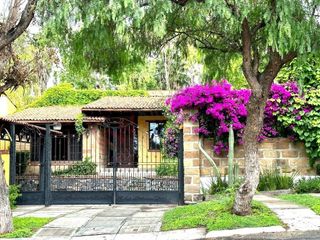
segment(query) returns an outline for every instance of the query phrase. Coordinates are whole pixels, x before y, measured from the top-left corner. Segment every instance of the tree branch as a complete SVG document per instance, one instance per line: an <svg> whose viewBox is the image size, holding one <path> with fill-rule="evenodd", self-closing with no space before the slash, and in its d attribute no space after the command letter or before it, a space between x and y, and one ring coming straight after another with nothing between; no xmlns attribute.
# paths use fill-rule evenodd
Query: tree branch
<svg viewBox="0 0 320 240"><path fill-rule="evenodd" d="M238 11L236 7L235 4L230 3L229 0L225 0L225 2L227 6L231 11L231 12L234 16L238 16L238 14L239 16Z"/></svg>
<svg viewBox="0 0 320 240"><path fill-rule="evenodd" d="M257 75L254 75L254 73L252 67L251 46L251 37L249 23L246 17L243 21L242 24L242 34L241 32L242 38L242 45L243 65L243 71L246 78L252 90L255 92L261 93L261 87L257 79Z"/></svg>
<svg viewBox="0 0 320 240"><path fill-rule="evenodd" d="M35 11L37 2L37 0L29 0L26 5L21 15L21 17L17 25L12 28L4 34L1 36L0 34L0 51L2 50L16 39L26 30L34 16Z"/></svg>

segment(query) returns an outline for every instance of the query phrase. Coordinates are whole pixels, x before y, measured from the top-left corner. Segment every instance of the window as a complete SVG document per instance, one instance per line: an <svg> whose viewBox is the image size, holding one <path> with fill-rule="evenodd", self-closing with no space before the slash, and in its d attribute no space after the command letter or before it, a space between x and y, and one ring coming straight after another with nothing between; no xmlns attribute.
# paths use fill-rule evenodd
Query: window
<svg viewBox="0 0 320 240"><path fill-rule="evenodd" d="M82 136L80 139L75 132L69 131L68 131L66 135L60 136L54 136L52 139L52 161L81 161L82 159Z"/></svg>
<svg viewBox="0 0 320 240"><path fill-rule="evenodd" d="M163 122L158 121L156 122L149 122L149 150L160 150L160 139L164 126L165 123Z"/></svg>

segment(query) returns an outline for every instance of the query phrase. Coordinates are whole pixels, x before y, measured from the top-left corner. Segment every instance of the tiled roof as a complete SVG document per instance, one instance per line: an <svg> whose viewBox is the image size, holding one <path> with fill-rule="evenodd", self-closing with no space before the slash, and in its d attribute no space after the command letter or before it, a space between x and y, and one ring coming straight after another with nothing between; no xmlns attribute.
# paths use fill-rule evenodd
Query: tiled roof
<svg viewBox="0 0 320 240"><path fill-rule="evenodd" d="M33 122L46 122L51 121L70 122L74 122L79 114L81 113L81 106L48 106L50 107L33 108L29 108L6 117L6 119L14 121ZM84 121L88 122L95 121L103 121L104 119L100 117L86 117L85 116Z"/></svg>
<svg viewBox="0 0 320 240"><path fill-rule="evenodd" d="M4 126L7 128L9 128L8 124L13 124L17 127L27 127L33 129L37 129L44 132L46 131L46 128L37 126L36 125L28 124L27 122L23 122L15 121L11 119L8 118L8 116L4 117L0 117L0 124L3 124L4 122ZM49 130L52 132L56 134L61 134L61 132L53 130Z"/></svg>
<svg viewBox="0 0 320 240"><path fill-rule="evenodd" d="M114 111L161 111L165 105L165 101L167 97L163 96L159 96L137 97L124 97L112 96L108 96L86 105L82 109L85 111L95 110Z"/></svg>

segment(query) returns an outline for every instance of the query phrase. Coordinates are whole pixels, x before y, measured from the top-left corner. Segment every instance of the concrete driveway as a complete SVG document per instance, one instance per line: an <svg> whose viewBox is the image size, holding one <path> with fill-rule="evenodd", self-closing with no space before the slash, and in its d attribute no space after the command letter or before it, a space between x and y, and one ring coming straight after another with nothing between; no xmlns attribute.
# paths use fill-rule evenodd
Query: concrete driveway
<svg viewBox="0 0 320 240"><path fill-rule="evenodd" d="M164 212L170 208L174 207L174 205L116 205L112 206L104 205L56 205L48 207L38 206L20 206L14 210L14 216L27 217L25 216L42 217L54 217L55 219L37 232L34 236L34 238L42 238L47 239L51 238L60 239L97 239L97 235L104 236L103 239L117 239L116 235L123 236L139 233L152 234L159 232L161 227L161 220Z"/></svg>

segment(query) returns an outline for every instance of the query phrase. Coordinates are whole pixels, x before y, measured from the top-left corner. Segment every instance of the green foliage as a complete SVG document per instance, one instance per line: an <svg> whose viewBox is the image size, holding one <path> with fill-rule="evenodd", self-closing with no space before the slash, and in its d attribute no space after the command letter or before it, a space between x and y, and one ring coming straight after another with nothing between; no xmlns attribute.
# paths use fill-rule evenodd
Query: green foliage
<svg viewBox="0 0 320 240"><path fill-rule="evenodd" d="M18 185L10 185L9 188L9 198L11 210L12 209L16 207L16 202L18 197L22 196L20 192L20 186Z"/></svg>
<svg viewBox="0 0 320 240"><path fill-rule="evenodd" d="M92 175L96 174L96 170L97 164L93 162L92 162L90 158L86 158L82 161L77 163L66 169L59 169L53 172L52 174L55 176L65 176Z"/></svg>
<svg viewBox="0 0 320 240"><path fill-rule="evenodd" d="M178 166L177 159L165 159L160 165L156 166L155 171L157 176L161 177L164 176L178 176Z"/></svg>
<svg viewBox="0 0 320 240"><path fill-rule="evenodd" d="M85 130L84 125L83 127L83 122L84 114L80 113L77 117L76 115L75 128L75 129L79 138L81 137Z"/></svg>
<svg viewBox="0 0 320 240"><path fill-rule="evenodd" d="M267 170L260 174L259 180L259 184L257 190L260 191L269 191L285 189L289 189L293 187L294 178L296 174L287 175L283 174L282 174L277 170Z"/></svg>
<svg viewBox="0 0 320 240"><path fill-rule="evenodd" d="M225 177L223 178L219 175L215 181L215 179L211 179L211 182L208 190L208 194L212 195L217 193L221 193L225 191L228 187L228 182Z"/></svg>
<svg viewBox="0 0 320 240"><path fill-rule="evenodd" d="M279 195L278 197L281 199L289 201L311 208L311 210L312 210L319 215L320 215L320 198L306 194L288 194L284 195Z"/></svg>
<svg viewBox="0 0 320 240"><path fill-rule="evenodd" d="M306 90L312 88L320 88L320 57L314 54L308 54L308 55L300 57L296 59L292 62L283 68L279 74L278 73L277 80L280 82L285 82L289 80L294 80L298 82L302 90L304 89Z"/></svg>
<svg viewBox="0 0 320 240"><path fill-rule="evenodd" d="M320 177L315 177L317 178L310 178L308 179L304 178L300 179L294 186L294 189L296 193L320 193Z"/></svg>
<svg viewBox="0 0 320 240"><path fill-rule="evenodd" d="M49 218L29 217L14 217L13 219L14 231L10 233L2 234L0 234L0 238L25 238L30 237L40 228L48 223L53 220L53 218Z"/></svg>
<svg viewBox="0 0 320 240"><path fill-rule="evenodd" d="M316 173L318 175L320 175L320 163L319 163L315 165Z"/></svg>
<svg viewBox="0 0 320 240"><path fill-rule="evenodd" d="M143 2L134 0L127 0L111 1L106 4L105 0L83 1L67 0L58 2L41 0L38 5L38 13L43 24L44 34L44 41L60 49L65 67L72 73L76 73L84 69L88 72L94 70L108 74L114 83L121 79L121 74L125 71L136 70L139 65L147 63L146 59L158 53L166 46L173 44L178 49L181 56L177 61L186 59L186 50L189 45L199 48L204 62L207 76L222 77L227 77L231 80L245 84L240 67L242 46L241 45L241 24L246 16L251 29L257 29L251 39L253 48L258 50L260 58L260 71L266 66L270 53L270 49L276 50L282 57L290 51L303 55L305 53L318 51L319 27L317 19L313 14L319 8L319 1L306 2L298 0L278 0L274 5L272 1L234 1L235 8L229 6L226 1L190 1L183 7L171 1L163 0ZM229 77L227 69L234 77ZM71 22L74 27L70 27Z"/></svg>
<svg viewBox="0 0 320 240"><path fill-rule="evenodd" d="M298 138L304 142L309 159L310 166L313 166L316 160L320 158L320 150L319 146L320 142L320 89L306 89L305 92L304 99L298 98L291 98L291 106L286 114L279 114L276 119L285 127L291 128L293 132L297 134ZM300 110L309 105L309 112L302 111Z"/></svg>
<svg viewBox="0 0 320 240"><path fill-rule="evenodd" d="M253 214L246 216L239 216L232 214L231 208L232 210L233 198L222 196L216 200L185 206L177 207L165 213L163 220L162 229L164 231L180 229L202 227L206 227L207 231L230 229L249 227L257 227L281 225L281 221L266 207L262 204L254 201L252 206Z"/></svg>
<svg viewBox="0 0 320 240"><path fill-rule="evenodd" d="M129 91L119 90L107 90L103 91L103 90L90 89L82 90L74 89L71 84L64 83L56 86L49 89L38 99L28 106L31 107L41 107L57 105L83 105L99 99L106 96L146 96L148 92L141 90L133 90Z"/></svg>

